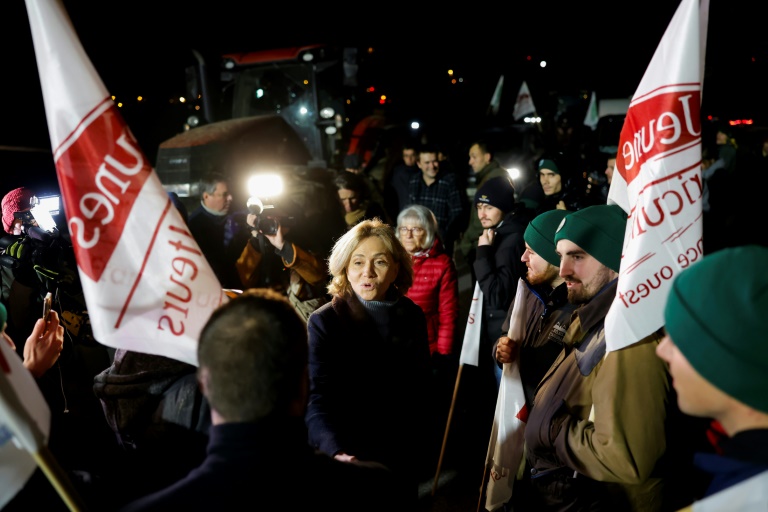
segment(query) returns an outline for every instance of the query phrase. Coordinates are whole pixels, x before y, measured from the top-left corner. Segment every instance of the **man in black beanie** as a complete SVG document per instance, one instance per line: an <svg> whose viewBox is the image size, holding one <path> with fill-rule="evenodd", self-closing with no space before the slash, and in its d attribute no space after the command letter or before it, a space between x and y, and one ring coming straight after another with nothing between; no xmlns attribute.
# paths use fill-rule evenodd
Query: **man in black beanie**
<svg viewBox="0 0 768 512"><path fill-rule="evenodd" d="M539 383L525 430L526 455L534 501L533 510L609 510L642 511L677 510L681 494L689 491L669 479L675 475L689 475L691 447L676 437L679 420L668 372L655 353L662 336L661 329L623 349L606 353L605 318L616 295L627 217L624 211L617 205L595 205L578 210L563 219L554 236L560 260L560 275L566 281L569 302L578 306L563 341L563 350ZM687 431L686 435L693 439L695 432ZM674 500L666 491L675 492ZM680 465L689 464L684 470Z"/></svg>
<svg viewBox="0 0 768 512"><path fill-rule="evenodd" d="M508 177L504 176L490 179L476 191L474 200L478 217L483 229L478 239L476 255L473 265L474 274L483 294L483 302L482 335L479 353L486 356L480 358L479 368L483 378L493 376L495 385L490 394L493 404L491 411L495 410L496 392L501 380L501 369L487 355L498 337L508 309L516 294L518 280L526 274L527 269L521 258L525 250L524 233L530 219L527 215L527 210L515 202L514 189Z"/></svg>

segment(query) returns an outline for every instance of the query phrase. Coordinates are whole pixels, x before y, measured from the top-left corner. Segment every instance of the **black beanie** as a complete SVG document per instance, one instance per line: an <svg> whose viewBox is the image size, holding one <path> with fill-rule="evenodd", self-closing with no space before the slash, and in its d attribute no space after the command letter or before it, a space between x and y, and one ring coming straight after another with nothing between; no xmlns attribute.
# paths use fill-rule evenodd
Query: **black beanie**
<svg viewBox="0 0 768 512"><path fill-rule="evenodd" d="M514 194L515 190L509 178L504 176L500 176L487 180L477 191L474 198L475 204L482 203L491 205L506 213L513 211L515 207L515 199Z"/></svg>

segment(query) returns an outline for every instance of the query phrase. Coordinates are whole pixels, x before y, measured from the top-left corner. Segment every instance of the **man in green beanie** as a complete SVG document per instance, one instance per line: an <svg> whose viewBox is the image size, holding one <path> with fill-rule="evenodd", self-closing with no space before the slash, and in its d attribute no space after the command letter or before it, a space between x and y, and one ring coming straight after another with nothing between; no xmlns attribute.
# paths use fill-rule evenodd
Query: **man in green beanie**
<svg viewBox="0 0 768 512"><path fill-rule="evenodd" d="M567 287L563 278L559 276L560 259L555 249L554 238L555 232L564 217L573 212L564 210L552 210L536 216L528 225L524 233L525 251L521 258L527 268L526 276L522 279L525 285L523 297L526 316L523 339L514 341L508 335L515 302L510 305L499 337L493 348L492 354L499 366L518 360L521 381L527 410L531 410L536 389L541 379L563 349L562 341L570 323L572 313L576 307L567 301ZM531 510L531 504L527 503L529 479L515 480L511 503L513 510ZM523 474L529 475L531 467L526 467Z"/></svg>
<svg viewBox="0 0 768 512"><path fill-rule="evenodd" d="M698 453L693 463L712 478L702 500L695 505L703 510L768 510L768 404L768 344L762 327L768 308L768 275L763 271L768 258L768 248L756 245L746 245L721 250L706 256L699 262L683 270L674 280L664 311L666 335L656 350L659 357L668 363L680 409L689 415L714 419L722 426L729 437L720 443L722 454ZM722 279L735 268L748 279Z"/></svg>
<svg viewBox="0 0 768 512"><path fill-rule="evenodd" d="M654 353L661 338L661 329L625 349L606 353L604 321L616 294L627 216L617 205L597 205L584 208L564 217L554 236L560 260L560 275L566 283L569 302L577 307L563 341L563 349L538 385L525 431L526 457L530 470L533 510L597 510L654 511L670 509L664 487L668 475L685 472L677 466L678 451L684 444L668 440L671 401L669 377L665 366Z"/></svg>

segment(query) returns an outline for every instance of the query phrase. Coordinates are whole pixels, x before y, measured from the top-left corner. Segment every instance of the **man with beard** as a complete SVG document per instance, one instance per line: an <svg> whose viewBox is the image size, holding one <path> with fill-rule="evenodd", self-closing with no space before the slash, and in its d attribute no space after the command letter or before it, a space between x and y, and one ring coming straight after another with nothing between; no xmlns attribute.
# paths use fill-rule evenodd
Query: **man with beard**
<svg viewBox="0 0 768 512"><path fill-rule="evenodd" d="M536 216L529 224L524 233L525 249L521 259L526 264L527 272L523 281L526 286L522 298L525 304L526 317L522 340L513 340L507 336L515 303L511 304L502 327L502 333L493 348L493 355L499 366L518 360L521 379L527 410L532 409L534 393L542 377L563 349L563 339L571 320L571 314L577 306L567 301L567 285L559 273L560 258L555 249L554 238L555 232L564 217L572 213L566 210L552 210ZM509 504L512 510L528 510L530 478L515 480L513 497ZM529 475L531 467L526 467L523 475Z"/></svg>
<svg viewBox="0 0 768 512"><path fill-rule="evenodd" d="M616 294L627 215L617 205L594 205L575 212L564 218L553 237L560 260L560 276L566 281L568 302L578 306L564 339L562 350L537 387L525 432L526 457L530 470L533 510L632 510L654 511L670 508L664 493L668 474L686 471L676 466L678 445L667 439L672 431L675 403L667 370L654 353L662 337L662 328L624 349L606 353L604 321Z"/></svg>

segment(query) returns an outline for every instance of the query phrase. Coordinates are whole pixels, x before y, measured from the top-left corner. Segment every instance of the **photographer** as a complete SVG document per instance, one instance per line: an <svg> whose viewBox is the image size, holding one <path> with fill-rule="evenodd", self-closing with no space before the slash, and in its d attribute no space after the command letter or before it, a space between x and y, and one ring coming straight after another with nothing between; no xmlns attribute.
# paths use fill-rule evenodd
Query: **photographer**
<svg viewBox="0 0 768 512"><path fill-rule="evenodd" d="M327 301L325 288L327 276L323 256L294 242L294 238L305 247L311 246L307 234L306 224L296 222L296 213L286 206L264 209L261 205L254 207L249 202L249 212L245 221L251 229L252 238L248 242L236 264L244 288L266 287L274 289L286 295L305 321L311 312Z"/></svg>

